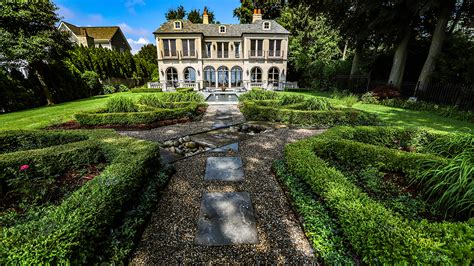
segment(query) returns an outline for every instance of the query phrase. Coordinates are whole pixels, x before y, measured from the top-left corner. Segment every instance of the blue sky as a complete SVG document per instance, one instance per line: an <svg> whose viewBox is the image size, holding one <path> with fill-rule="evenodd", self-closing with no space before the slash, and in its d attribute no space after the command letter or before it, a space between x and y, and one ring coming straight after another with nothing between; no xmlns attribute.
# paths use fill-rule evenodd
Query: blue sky
<svg viewBox="0 0 474 266"><path fill-rule="evenodd" d="M222 23L238 23L237 19L232 16L233 9L240 5L240 0L52 0L59 8L58 13L64 20L78 26L109 26L116 25L121 27L135 53L142 45L155 41L152 32L160 26L165 20L165 12L171 8L175 8L181 4L188 10L196 8L202 11L204 6L215 12L216 20Z"/></svg>

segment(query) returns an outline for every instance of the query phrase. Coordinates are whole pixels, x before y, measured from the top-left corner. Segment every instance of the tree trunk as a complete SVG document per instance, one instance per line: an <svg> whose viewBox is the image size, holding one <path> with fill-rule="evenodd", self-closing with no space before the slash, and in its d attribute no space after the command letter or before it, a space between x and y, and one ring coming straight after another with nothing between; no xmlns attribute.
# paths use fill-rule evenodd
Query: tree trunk
<svg viewBox="0 0 474 266"><path fill-rule="evenodd" d="M350 79L352 79L354 75L358 75L360 70L360 57L361 49L358 47L357 46L354 52L354 55L352 63L350 75Z"/></svg>
<svg viewBox="0 0 474 266"><path fill-rule="evenodd" d="M408 50L408 46L410 38L411 32L408 27L403 38L398 45L396 49L394 54L392 66L389 78L388 83L398 88L400 88L402 84L406 62Z"/></svg>
<svg viewBox="0 0 474 266"><path fill-rule="evenodd" d="M342 60L344 61L346 60L346 56L348 47L348 41L346 40L343 50L342 56Z"/></svg>
<svg viewBox="0 0 474 266"><path fill-rule="evenodd" d="M418 79L419 87L420 91L425 91L435 68L435 64L437 56L441 53L443 43L445 39L446 35L446 29L452 10L454 6L454 1L450 0L444 0L440 9L440 11L438 19L432 38L430 47L429 52L424 64L421 72Z"/></svg>
<svg viewBox="0 0 474 266"><path fill-rule="evenodd" d="M44 95L47 101L47 105L53 105L54 103L52 95L44 79L40 70L38 69L42 67L37 66L37 67L33 68L36 70L34 72L39 81L41 86L43 90Z"/></svg>

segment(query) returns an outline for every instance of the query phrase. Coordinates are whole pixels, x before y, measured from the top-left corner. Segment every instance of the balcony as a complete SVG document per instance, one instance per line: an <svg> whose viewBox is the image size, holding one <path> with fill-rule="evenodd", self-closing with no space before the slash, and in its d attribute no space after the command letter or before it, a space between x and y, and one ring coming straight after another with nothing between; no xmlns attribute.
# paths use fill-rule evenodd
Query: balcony
<svg viewBox="0 0 474 266"><path fill-rule="evenodd" d="M249 50L249 57L254 58L263 58L264 56L264 51L262 50Z"/></svg>
<svg viewBox="0 0 474 266"><path fill-rule="evenodd" d="M196 50L192 50L190 51L182 51L181 53L181 57L184 58L196 58L197 56L197 52Z"/></svg>
<svg viewBox="0 0 474 266"><path fill-rule="evenodd" d="M269 50L268 53L268 58L279 58L283 57L283 51L281 50Z"/></svg>

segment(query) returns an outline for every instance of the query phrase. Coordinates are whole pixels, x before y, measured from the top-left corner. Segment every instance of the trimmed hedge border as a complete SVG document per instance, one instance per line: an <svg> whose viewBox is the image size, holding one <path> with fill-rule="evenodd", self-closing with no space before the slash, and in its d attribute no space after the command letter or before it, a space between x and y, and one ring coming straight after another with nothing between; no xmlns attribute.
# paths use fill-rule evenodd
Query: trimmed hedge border
<svg viewBox="0 0 474 266"><path fill-rule="evenodd" d="M311 188L313 192L321 197L329 208L337 217L340 225L345 236L365 263L423 263L471 264L474 257L473 251L474 231L474 219L464 222L433 222L408 220L389 210L380 203L370 197L341 173L317 155L332 156L337 156L339 160L350 161L355 164L374 163L383 163L388 170L400 170L412 175L418 168L417 160L426 157L444 159L431 154L410 153L343 139L347 135L354 134L360 128L352 129L341 127L331 129L319 136L287 145L285 149L285 157L287 166L291 173L305 181ZM368 131L373 129L359 127Z"/></svg>
<svg viewBox="0 0 474 266"><path fill-rule="evenodd" d="M203 103L196 103L192 102L183 107L180 103L175 104L180 108L168 109L155 108L149 107L149 109L154 111L131 112L119 113L106 113L105 110L99 110L75 114L75 119L83 126L115 125L127 125L150 124L158 121L176 119L187 117L191 117L197 114L199 108L207 105Z"/></svg>
<svg viewBox="0 0 474 266"><path fill-rule="evenodd" d="M20 222L10 227L2 228L1 235L0 264L4 265L15 264L84 264L112 260L120 260L124 258L124 254L112 254L110 258L104 258L103 251L114 252L109 250L110 234L119 230L128 230L130 226L120 226L123 213L132 208L140 194L147 185L160 170L158 145L150 142L120 136L110 130L83 131L79 130L74 133L86 136L89 140L36 150L34 152L47 154L60 153L63 146L67 147L89 142L100 149L109 164L98 176L86 183L66 198L58 206L51 206L37 213L34 219ZM143 225L144 217L134 217L140 220ZM129 235L129 231L123 231L122 235ZM18 151L15 155L29 151ZM137 223L133 222L133 228L137 228ZM2 154L5 158L13 155ZM75 153L83 153L78 148ZM127 247L131 243L122 243ZM158 184L165 183L161 180ZM137 229L130 231L135 233ZM146 214L142 209L141 213Z"/></svg>
<svg viewBox="0 0 474 266"><path fill-rule="evenodd" d="M177 89L176 87L176 92L190 92L194 91L194 88L182 87L178 87Z"/></svg>
<svg viewBox="0 0 474 266"><path fill-rule="evenodd" d="M130 90L133 93L157 93L162 92L162 89L158 88L134 88Z"/></svg>
<svg viewBox="0 0 474 266"><path fill-rule="evenodd" d="M284 161L278 161L272 166L281 183L285 186L287 193L290 197L299 215L303 218L302 223L307 236L311 243L313 248L325 263L329 265L339 264L348 265L356 265L338 232L340 230L337 226L334 220L326 209L322 202L313 195L307 185L300 179L290 174L287 170Z"/></svg>
<svg viewBox="0 0 474 266"><path fill-rule="evenodd" d="M268 101L243 101L240 106L241 113L243 113L247 120L279 122L303 125L309 125L319 127L328 127L338 125L376 125L381 123L375 114L373 114L350 108L321 111L307 111L287 109L262 105L269 105Z"/></svg>

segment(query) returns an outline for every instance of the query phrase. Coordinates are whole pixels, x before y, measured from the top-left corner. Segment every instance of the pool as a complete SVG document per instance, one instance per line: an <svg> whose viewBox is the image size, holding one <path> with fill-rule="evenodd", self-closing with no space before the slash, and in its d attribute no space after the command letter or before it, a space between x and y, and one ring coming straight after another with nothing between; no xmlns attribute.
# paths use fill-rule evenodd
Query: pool
<svg viewBox="0 0 474 266"><path fill-rule="evenodd" d="M208 102L236 102L238 101L238 97L237 94L231 93L213 93L209 95L206 100Z"/></svg>

